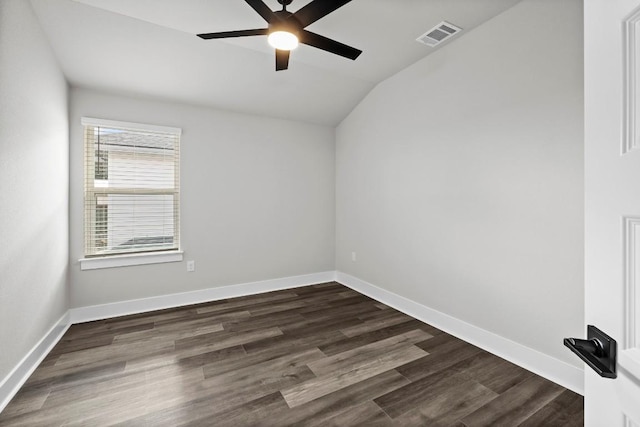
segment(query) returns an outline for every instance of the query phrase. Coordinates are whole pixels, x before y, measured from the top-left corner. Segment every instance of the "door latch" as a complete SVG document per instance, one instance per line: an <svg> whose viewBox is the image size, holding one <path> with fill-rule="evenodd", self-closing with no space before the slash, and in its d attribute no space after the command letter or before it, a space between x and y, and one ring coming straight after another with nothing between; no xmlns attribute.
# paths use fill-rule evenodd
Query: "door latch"
<svg viewBox="0 0 640 427"><path fill-rule="evenodd" d="M564 338L564 345L577 355L589 366L601 376L607 378L616 378L616 364L617 344L615 340L594 326L589 324L587 327L587 339L569 338Z"/></svg>

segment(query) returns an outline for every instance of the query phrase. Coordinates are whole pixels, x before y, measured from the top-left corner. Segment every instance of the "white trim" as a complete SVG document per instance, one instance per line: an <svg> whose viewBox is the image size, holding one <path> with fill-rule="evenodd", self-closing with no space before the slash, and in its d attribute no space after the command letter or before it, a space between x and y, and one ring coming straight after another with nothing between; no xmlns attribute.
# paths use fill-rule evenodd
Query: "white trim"
<svg viewBox="0 0 640 427"><path fill-rule="evenodd" d="M70 326L69 312L67 311L26 355L22 359L14 368L3 380L0 384L0 412L2 412L7 405L50 351L59 341Z"/></svg>
<svg viewBox="0 0 640 427"><path fill-rule="evenodd" d="M623 155L640 147L637 140L638 134L637 118L636 85L637 87L636 75L638 67L636 49L637 45L636 40L637 33L636 29L636 25L640 20L640 7L631 13L623 22L623 84L622 145L621 152Z"/></svg>
<svg viewBox="0 0 640 427"><path fill-rule="evenodd" d="M579 394L584 395L584 370L493 333L418 303L345 273L337 271L336 276L336 281L400 311L492 353L539 375Z"/></svg>
<svg viewBox="0 0 640 427"><path fill-rule="evenodd" d="M110 120L101 119L85 117L81 117L81 124L84 126L93 126L110 127L122 129L137 130L156 132L161 132L180 136L182 132L182 128L146 124L130 122Z"/></svg>
<svg viewBox="0 0 640 427"><path fill-rule="evenodd" d="M200 290L118 302L100 305L75 308L70 310L70 319L73 324L157 310L213 301L218 300L293 288L334 281L336 276L334 271L333 271L246 283Z"/></svg>
<svg viewBox="0 0 640 427"><path fill-rule="evenodd" d="M619 353L618 360L618 365L623 368L635 378L640 378L640 349L636 348L623 350Z"/></svg>
<svg viewBox="0 0 640 427"><path fill-rule="evenodd" d="M639 148L638 140L637 105L636 90L637 84L638 60L636 51L637 47L636 39L637 35L636 26L640 20L640 8L636 8L632 13L627 16L623 22L623 79L622 140L621 154L624 155ZM639 226L638 218L628 218L624 219L624 233L625 293L625 316L623 349L628 349L635 347L638 341L635 320L638 316L636 304L636 298L637 286L634 256L636 256L635 228ZM635 427L634 422L623 413L623 426L628 427ZM619 365L623 355L624 350L619 355Z"/></svg>
<svg viewBox="0 0 640 427"><path fill-rule="evenodd" d="M624 427L636 427L636 423L640 422L640 408L637 401L640 385L637 378L640 378L640 349L635 348L623 350L618 354L618 375L616 391L621 405L625 422Z"/></svg>
<svg viewBox="0 0 640 427"><path fill-rule="evenodd" d="M623 349L636 347L638 343L638 331L636 331L636 321L639 317L637 303L638 294L637 275L640 273L636 271L636 260L638 255L637 246L640 242L636 242L636 234L640 228L640 218L634 217L623 217L624 264L625 284L625 322L624 326L625 330L625 341L623 344Z"/></svg>
<svg viewBox="0 0 640 427"><path fill-rule="evenodd" d="M129 266L176 262L181 262L183 259L183 251L168 251L164 252L156 252L115 255L105 257L83 258L79 260L81 270L88 270L109 268Z"/></svg>

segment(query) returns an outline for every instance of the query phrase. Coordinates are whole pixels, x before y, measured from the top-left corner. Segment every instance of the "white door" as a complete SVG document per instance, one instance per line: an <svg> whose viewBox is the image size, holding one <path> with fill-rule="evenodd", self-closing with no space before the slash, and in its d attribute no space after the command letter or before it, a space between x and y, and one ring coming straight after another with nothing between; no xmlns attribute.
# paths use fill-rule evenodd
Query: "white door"
<svg viewBox="0 0 640 427"><path fill-rule="evenodd" d="M585 425L595 427L640 426L640 0L585 0L585 238L585 319L587 324L595 325L618 342L617 379L602 378L585 365Z"/></svg>

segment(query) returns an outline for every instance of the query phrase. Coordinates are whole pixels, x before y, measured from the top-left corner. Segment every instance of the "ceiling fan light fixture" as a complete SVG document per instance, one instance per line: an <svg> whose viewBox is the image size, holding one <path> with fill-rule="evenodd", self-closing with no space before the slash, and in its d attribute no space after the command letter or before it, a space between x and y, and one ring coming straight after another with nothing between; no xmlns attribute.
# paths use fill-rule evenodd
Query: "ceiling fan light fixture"
<svg viewBox="0 0 640 427"><path fill-rule="evenodd" d="M281 10L274 11L262 0L246 0L244 1L268 23L268 28L262 28L233 31L227 31L197 34L202 40L254 36L268 36L268 43L275 48L276 72L288 69L290 51L296 48L299 43L303 44L337 55L353 60L355 60L363 51L307 30L306 27L323 18L352 0L313 0L309 1L294 13L287 10L287 6L291 4L293 0L276 0L283 6Z"/></svg>
<svg viewBox="0 0 640 427"><path fill-rule="evenodd" d="M280 50L284 50L289 51L294 49L298 46L299 42L298 37L293 33L289 31L283 30L277 30L269 33L268 38L268 43L273 47Z"/></svg>

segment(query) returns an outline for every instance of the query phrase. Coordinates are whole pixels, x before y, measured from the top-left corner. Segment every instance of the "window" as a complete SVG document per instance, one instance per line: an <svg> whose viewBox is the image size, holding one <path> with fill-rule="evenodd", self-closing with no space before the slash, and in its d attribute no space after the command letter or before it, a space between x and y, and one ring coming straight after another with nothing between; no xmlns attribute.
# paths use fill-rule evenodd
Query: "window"
<svg viewBox="0 0 640 427"><path fill-rule="evenodd" d="M85 200L84 204L85 222L85 258L179 250L179 161L180 129L95 119L83 118L85 150Z"/></svg>

